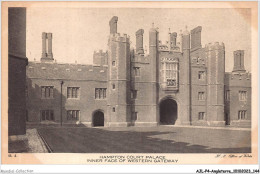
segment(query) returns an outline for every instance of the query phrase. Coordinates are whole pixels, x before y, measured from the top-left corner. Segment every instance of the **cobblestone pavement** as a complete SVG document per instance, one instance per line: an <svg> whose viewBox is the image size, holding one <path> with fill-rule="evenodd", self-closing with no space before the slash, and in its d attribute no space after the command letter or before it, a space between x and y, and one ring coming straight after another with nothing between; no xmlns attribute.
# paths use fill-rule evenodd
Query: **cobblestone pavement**
<svg viewBox="0 0 260 174"><path fill-rule="evenodd" d="M93 128L77 127L73 128L65 127L58 127L38 128L38 131L48 144L53 152L60 153L249 153L251 150L251 131L240 130L220 129L190 128L169 126L160 126L156 127L138 127L116 128Z"/></svg>

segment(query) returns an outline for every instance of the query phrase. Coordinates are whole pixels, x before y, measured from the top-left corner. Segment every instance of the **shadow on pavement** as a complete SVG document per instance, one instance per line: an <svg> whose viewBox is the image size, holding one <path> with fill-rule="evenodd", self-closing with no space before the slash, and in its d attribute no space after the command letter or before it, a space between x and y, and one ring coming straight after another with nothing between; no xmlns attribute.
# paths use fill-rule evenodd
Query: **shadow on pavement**
<svg viewBox="0 0 260 174"><path fill-rule="evenodd" d="M163 137L165 133L165 135L175 136L177 132L173 131L131 131L133 130L127 131L110 130L95 128L38 128L39 133L40 133L49 145L54 153L251 153L251 147L233 148L212 148L205 146L201 145L197 145L184 142L176 142L178 141L164 139L151 137L152 136L159 135Z"/></svg>

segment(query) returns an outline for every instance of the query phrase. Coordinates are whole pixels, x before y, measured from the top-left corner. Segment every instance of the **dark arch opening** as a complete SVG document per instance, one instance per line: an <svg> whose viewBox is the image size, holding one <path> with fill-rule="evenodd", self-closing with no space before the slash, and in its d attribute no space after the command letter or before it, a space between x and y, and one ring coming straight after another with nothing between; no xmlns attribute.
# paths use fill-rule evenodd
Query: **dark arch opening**
<svg viewBox="0 0 260 174"><path fill-rule="evenodd" d="M104 126L104 113L101 111L96 111L93 116L93 126L95 127L100 126Z"/></svg>
<svg viewBox="0 0 260 174"><path fill-rule="evenodd" d="M163 100L160 104L160 124L169 125L174 125L177 119L177 104L175 100L170 99L167 99Z"/></svg>

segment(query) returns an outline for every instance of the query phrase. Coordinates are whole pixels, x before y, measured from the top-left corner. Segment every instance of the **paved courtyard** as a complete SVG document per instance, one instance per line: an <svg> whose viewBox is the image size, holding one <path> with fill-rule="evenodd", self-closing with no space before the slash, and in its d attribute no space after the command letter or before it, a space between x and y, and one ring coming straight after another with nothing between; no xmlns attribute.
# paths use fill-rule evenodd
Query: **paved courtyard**
<svg viewBox="0 0 260 174"><path fill-rule="evenodd" d="M159 126L157 127L138 127L116 128L94 128L76 127L72 128L64 127L59 127L55 128L53 127L43 128L45 127L38 128L38 131L54 153L247 153L251 151L250 144L251 146L251 132L244 130L217 129L207 128L192 128L168 126Z"/></svg>

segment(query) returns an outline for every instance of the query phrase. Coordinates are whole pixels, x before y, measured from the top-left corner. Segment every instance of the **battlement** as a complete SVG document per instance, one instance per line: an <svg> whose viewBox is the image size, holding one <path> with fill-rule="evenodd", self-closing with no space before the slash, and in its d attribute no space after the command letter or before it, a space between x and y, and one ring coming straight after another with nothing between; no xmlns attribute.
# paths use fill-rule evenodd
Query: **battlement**
<svg viewBox="0 0 260 174"><path fill-rule="evenodd" d="M233 72L229 75L231 75L230 78L232 80L251 80L251 73L248 72L244 73L237 73Z"/></svg>
<svg viewBox="0 0 260 174"><path fill-rule="evenodd" d="M209 51L212 50L216 50L225 49L225 46L223 42L219 43L220 42L216 42L212 43L209 43L205 45L205 49Z"/></svg>
<svg viewBox="0 0 260 174"><path fill-rule="evenodd" d="M177 46L174 46L169 49L169 46L166 44L161 44L161 41L159 41L158 51L167 52L165 51L172 52L180 52L180 47L176 45Z"/></svg>
<svg viewBox="0 0 260 174"><path fill-rule="evenodd" d="M98 50L99 51L95 50L94 53L96 55L106 55L107 53L107 51L103 51L102 49Z"/></svg>
<svg viewBox="0 0 260 174"><path fill-rule="evenodd" d="M108 61L107 63L108 59L108 54L107 50L105 53L103 50L98 50L100 51L94 51L93 56L93 64L99 65L103 66L101 65L107 65Z"/></svg>
<svg viewBox="0 0 260 174"><path fill-rule="evenodd" d="M130 36L129 36L126 34L121 35L120 33L114 33L110 35L110 39L113 41L120 42L130 42Z"/></svg>
<svg viewBox="0 0 260 174"><path fill-rule="evenodd" d="M236 87L240 86L247 87L251 87L251 73L247 72L242 73L232 72L227 72L229 73L225 73L225 84L231 87L232 86Z"/></svg>
<svg viewBox="0 0 260 174"><path fill-rule="evenodd" d="M158 47L158 50L161 51L169 51L169 49L168 45L162 44L161 43ZM159 43L160 43L160 42L159 41Z"/></svg>

